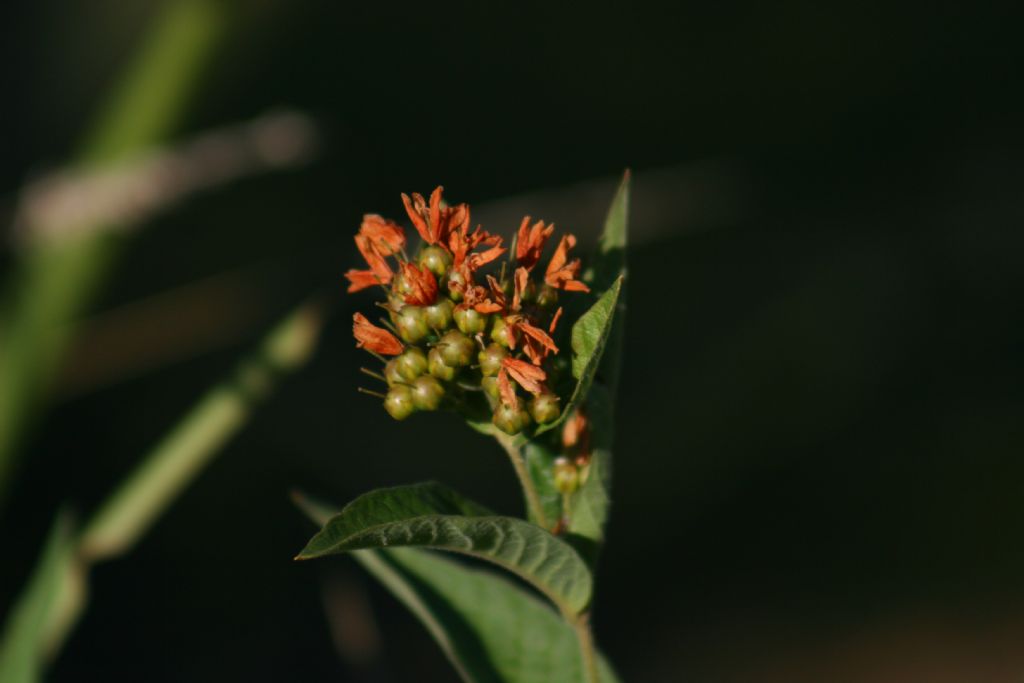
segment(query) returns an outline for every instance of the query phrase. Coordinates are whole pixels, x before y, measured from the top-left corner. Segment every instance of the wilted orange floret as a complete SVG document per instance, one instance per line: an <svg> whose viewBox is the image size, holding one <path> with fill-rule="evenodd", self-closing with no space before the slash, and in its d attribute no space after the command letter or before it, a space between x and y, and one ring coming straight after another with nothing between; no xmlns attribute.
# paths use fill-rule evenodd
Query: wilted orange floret
<svg viewBox="0 0 1024 683"><path fill-rule="evenodd" d="M518 233L516 247L516 256L517 262L528 270L532 269L539 260L545 244L554 231L554 224L545 225L542 220L529 227L530 216L525 216L522 221Z"/></svg>
<svg viewBox="0 0 1024 683"><path fill-rule="evenodd" d="M419 193L413 193L411 198L403 193L401 196L408 215L417 231L426 243L447 246L452 231L468 232L470 213L468 205L462 204L452 207L441 207L443 187L439 186L431 193L429 204Z"/></svg>
<svg viewBox="0 0 1024 683"><path fill-rule="evenodd" d="M395 222L375 214L365 214L360 229L359 233L365 237L380 251L381 255L386 256L398 253L404 248L406 241L404 230Z"/></svg>
<svg viewBox="0 0 1024 683"><path fill-rule="evenodd" d="M550 353L558 354L558 349L549 335L541 329L534 326L525 320L521 318L515 322L515 327L523 332L524 338L523 350L534 365L540 365L545 357Z"/></svg>
<svg viewBox="0 0 1024 683"><path fill-rule="evenodd" d="M423 306L435 303L438 293L438 285L435 277L431 271L424 267L420 267L412 263L404 262L401 265L403 281L408 291L403 296L404 301L408 304Z"/></svg>
<svg viewBox="0 0 1024 683"><path fill-rule="evenodd" d="M536 395L543 392L544 388L542 383L546 378L546 374L543 369L524 361L509 357L505 357L502 361L502 371L507 371L510 376L521 386L529 392Z"/></svg>
<svg viewBox="0 0 1024 683"><path fill-rule="evenodd" d="M404 249L405 241L404 231L395 223L374 214L365 214L355 241L357 247L369 266L368 270L349 270L345 275L350 282L348 292L354 292L377 284L386 285L392 280L393 272L385 258Z"/></svg>
<svg viewBox="0 0 1024 683"><path fill-rule="evenodd" d="M362 348L383 355L397 355L403 352L404 347L400 340L387 330L373 325L362 313L355 313L353 317L353 333L357 343L357 348Z"/></svg>
<svg viewBox="0 0 1024 683"><path fill-rule="evenodd" d="M487 314L495 313L502 310L504 306L504 300L503 295L499 301L493 301L488 297L489 293L488 289L478 285L475 285L464 288L464 301L455 308L461 309L472 308L480 313Z"/></svg>
<svg viewBox="0 0 1024 683"><path fill-rule="evenodd" d="M589 292L589 286L576 279L582 266L578 257L568 262L568 252L576 243L576 238L570 234L566 234L562 238L556 250L549 263L545 276L545 282L552 287L569 291Z"/></svg>

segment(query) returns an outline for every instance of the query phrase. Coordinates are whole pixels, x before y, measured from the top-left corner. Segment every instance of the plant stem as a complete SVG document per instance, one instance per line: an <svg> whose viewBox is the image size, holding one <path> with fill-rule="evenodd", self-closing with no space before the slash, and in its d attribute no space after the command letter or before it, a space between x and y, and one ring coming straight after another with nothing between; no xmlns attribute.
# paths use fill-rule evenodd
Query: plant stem
<svg viewBox="0 0 1024 683"><path fill-rule="evenodd" d="M599 683L600 679L598 670L596 653L593 636L590 626L589 612L585 612L575 619L574 625L579 643L582 663L586 683Z"/></svg>
<svg viewBox="0 0 1024 683"><path fill-rule="evenodd" d="M521 485L527 505L529 517L533 522L545 529L551 530L542 507L539 496L532 480L527 470L520 446L516 443L515 439L496 431L495 437L506 451Z"/></svg>

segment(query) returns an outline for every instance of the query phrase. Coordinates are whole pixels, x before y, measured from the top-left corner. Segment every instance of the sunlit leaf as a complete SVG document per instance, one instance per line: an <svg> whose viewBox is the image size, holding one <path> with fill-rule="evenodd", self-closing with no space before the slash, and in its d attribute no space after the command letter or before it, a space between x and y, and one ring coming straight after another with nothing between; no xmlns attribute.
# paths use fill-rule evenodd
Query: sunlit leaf
<svg viewBox="0 0 1024 683"><path fill-rule="evenodd" d="M583 680L579 647L573 627L533 594L494 572L468 567L455 560L422 549L356 550L352 555L413 613L433 637L466 683L534 683L538 681L574 682ZM328 506L300 496L296 502L320 525L334 514ZM617 679L602 656L599 662L602 683L617 683Z"/></svg>
<svg viewBox="0 0 1024 683"><path fill-rule="evenodd" d="M547 597L566 615L580 614L589 604L593 580L587 565L571 546L540 527L519 519L494 515L485 509L435 482L373 491L358 498L329 520L300 553L296 559L308 559L357 550L401 546L416 546L458 552L491 562L517 575L532 585Z"/></svg>

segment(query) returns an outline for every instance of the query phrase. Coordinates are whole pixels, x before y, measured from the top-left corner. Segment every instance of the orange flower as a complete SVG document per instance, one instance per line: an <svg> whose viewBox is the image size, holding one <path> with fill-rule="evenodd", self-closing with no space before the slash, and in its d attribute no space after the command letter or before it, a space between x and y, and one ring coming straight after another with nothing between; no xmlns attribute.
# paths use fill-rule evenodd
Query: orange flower
<svg viewBox="0 0 1024 683"><path fill-rule="evenodd" d="M438 293L438 285L435 277L431 271L424 267L420 267L412 263L404 262L401 264L402 274L402 281L406 290L403 294L403 300L408 304L421 306L430 305L436 302Z"/></svg>
<svg viewBox="0 0 1024 683"><path fill-rule="evenodd" d="M528 270L532 269L539 260L545 244L548 239L554 231L554 224L544 225L543 221L539 221L531 227L529 225L530 217L526 216L522 221L518 233L516 245L516 256L517 262Z"/></svg>
<svg viewBox="0 0 1024 683"><path fill-rule="evenodd" d="M504 305L503 294L500 302L492 301L488 296L488 290L481 286L471 286L465 288L464 301L456 308L474 308L478 313L489 314L498 312L503 309Z"/></svg>
<svg viewBox="0 0 1024 683"><path fill-rule="evenodd" d="M514 292L512 308L513 311L519 311L521 308L521 302L522 296L529 282L529 271L524 267L518 267L514 274Z"/></svg>
<svg viewBox="0 0 1024 683"><path fill-rule="evenodd" d="M454 207L441 207L443 187L439 186L431 193L429 204L419 193L413 193L411 198L403 193L401 196L408 215L421 238L428 244L440 244L448 249L449 235L454 231L468 232L470 216L469 205L461 204Z"/></svg>
<svg viewBox="0 0 1024 683"><path fill-rule="evenodd" d="M558 354L558 349L549 335L541 329L536 327L521 318L515 324L517 329L523 332L524 343L523 347L524 351L534 365L540 365L545 357L550 353Z"/></svg>
<svg viewBox="0 0 1024 683"><path fill-rule="evenodd" d="M429 207L421 194L413 193L411 198L403 193L401 197L407 213L415 228L425 242L432 244L437 242L436 232L439 228L440 218L440 205L443 186L438 186L431 194Z"/></svg>
<svg viewBox="0 0 1024 683"><path fill-rule="evenodd" d="M552 287L569 291L589 292L589 286L576 279L582 266L578 257L568 263L568 252L576 243L576 238L570 234L566 234L562 238L556 250L549 263L545 276L545 282Z"/></svg>
<svg viewBox="0 0 1024 683"><path fill-rule="evenodd" d="M497 377L499 392L502 402L518 409L518 402L514 388L509 380L510 377L530 393L539 394L544 390L542 383L546 378L546 373L540 368L520 360L507 357L502 360L502 366Z"/></svg>
<svg viewBox="0 0 1024 683"><path fill-rule="evenodd" d="M384 257L401 252L407 242L403 229L395 222L375 214L366 214L363 218L359 233L368 239L380 252Z"/></svg>
<svg viewBox="0 0 1024 683"><path fill-rule="evenodd" d="M404 348L400 340L387 330L373 325L362 313L354 313L353 333L357 343L357 348L364 348L369 351L383 355L397 355L403 352Z"/></svg>
<svg viewBox="0 0 1024 683"><path fill-rule="evenodd" d="M546 379L546 374L544 370L527 362L507 356L502 361L502 368L499 373L505 371L521 386L529 392L536 395L542 393L544 389L542 382Z"/></svg>

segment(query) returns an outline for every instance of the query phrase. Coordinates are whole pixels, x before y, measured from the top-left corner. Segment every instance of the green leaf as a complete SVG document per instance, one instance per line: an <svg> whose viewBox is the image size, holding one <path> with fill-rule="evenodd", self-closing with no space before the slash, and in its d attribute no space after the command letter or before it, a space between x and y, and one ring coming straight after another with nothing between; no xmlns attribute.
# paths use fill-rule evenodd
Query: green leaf
<svg viewBox="0 0 1024 683"><path fill-rule="evenodd" d="M357 550L399 546L417 546L462 553L491 562L512 572L531 584L552 601L568 617L583 612L591 600L592 578L586 563L571 546L538 526L519 519L495 515L435 482L373 491L358 498L329 520L300 553L296 559L307 559Z"/></svg>
<svg viewBox="0 0 1024 683"><path fill-rule="evenodd" d="M12 608L8 616L0 645L0 681L7 683L32 683L41 680L45 661L51 653L53 642L66 625L66 615L82 600L80 572L75 557L75 539L69 518L63 514L58 516L31 580Z"/></svg>
<svg viewBox="0 0 1024 683"><path fill-rule="evenodd" d="M598 292L607 289L620 275L624 274L626 265L625 254L628 238L628 216L630 193L631 173L627 170L624 174L608 212L598 244L597 252L591 257L591 271L588 281Z"/></svg>
<svg viewBox="0 0 1024 683"><path fill-rule="evenodd" d="M533 683L537 681L575 682L584 680L578 644L572 627L547 605L528 591L491 571L467 567L455 560L422 549L403 548L386 550L363 550L352 553L353 557L411 611L426 628L466 683ZM330 507L297 495L296 502L314 521L323 524L334 514ZM602 683L617 683L617 679L602 656L599 663Z"/></svg>
<svg viewBox="0 0 1024 683"><path fill-rule="evenodd" d="M558 420L537 430L536 434L540 435L560 425L571 413L574 408L585 401L592 382L599 369L603 380L613 394L617 386L622 346L624 313L625 309L624 284L626 273L626 250L628 235L628 216L631 176L627 169L611 203L597 248L590 258L590 267L584 277L594 291L602 292L601 298L573 325L571 340L573 351L572 371L577 383L569 401Z"/></svg>
<svg viewBox="0 0 1024 683"><path fill-rule="evenodd" d="M585 400L599 366L606 343L614 323L616 309L623 281L621 275L589 310L579 318L572 329L571 342L573 351L572 372L577 381L575 388L559 419L537 430L535 434L540 435L560 425L576 407Z"/></svg>

